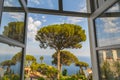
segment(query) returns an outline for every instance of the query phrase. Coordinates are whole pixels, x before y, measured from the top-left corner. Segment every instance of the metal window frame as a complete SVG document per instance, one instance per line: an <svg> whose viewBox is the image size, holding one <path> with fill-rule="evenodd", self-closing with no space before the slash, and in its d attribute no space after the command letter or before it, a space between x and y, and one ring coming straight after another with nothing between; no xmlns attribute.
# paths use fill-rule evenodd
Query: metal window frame
<svg viewBox="0 0 120 80"><path fill-rule="evenodd" d="M20 69L20 80L24 80L24 65L25 55L26 51L25 53L26 49L26 45L27 35L27 16L28 12L26 2L23 0L19 0L20 3L22 7L16 7L16 8L14 11L12 7L9 7L9 9L4 9L3 6L4 0L1 0L0 5L0 26L1 24L2 12L24 12L25 14L25 16L24 23L25 21L24 26L24 41L23 39L24 43L22 43L18 41L11 39L2 35L0 35L0 42L3 43L8 44L14 46L21 47L22 49L22 59Z"/></svg>
<svg viewBox="0 0 120 80"><path fill-rule="evenodd" d="M24 32L25 30L24 37L25 37L24 40L24 44L22 43L17 42L13 40L6 38L1 38L0 36L0 42L5 42L3 43L11 44L16 46L16 45L23 48L22 53L23 53L22 56L22 60L21 64L22 62L21 69L21 80L24 80L24 68L25 54L26 50L27 36L27 26L28 12L32 13L43 14L60 15L65 16L82 17L88 18L88 22L89 28L88 26L89 31L90 43L90 47L91 57L93 73L93 80L100 80L99 69L98 63L99 65L97 52L98 50L107 49L120 48L120 45L107 46L103 47L97 47L96 44L96 38L95 33L96 35L95 29L94 20L100 15L114 4L120 0L109 0L109 1L107 0L103 5L99 7L97 1L98 0L87 0L87 3L88 13L75 12L69 11L63 11L63 5L62 0L57 1L59 2L58 8L59 6L59 10L54 10L35 8L31 8L27 7L27 1L25 0L19 0L20 4L21 2L22 7L18 8L14 7L4 7L4 10L3 11L8 12L25 12L25 27ZM119 13L106 13L106 14L102 16L104 17L108 17L112 15L112 17L118 17L119 15ZM3 2L5 0L1 0L0 5L0 19L2 16ZM1 18L0 21L1 23Z"/></svg>
<svg viewBox="0 0 120 80"><path fill-rule="evenodd" d="M97 47L96 34L95 24L94 20L97 18L108 9L113 5L119 1L120 0L109 0L107 1L101 6L96 10L94 10L96 11L92 13L88 19L88 24L90 25L89 30L89 35L90 43L91 57L93 72L93 80L101 80L100 73L99 62L98 57L99 57L97 53L97 51L105 49L111 49L120 48L120 45L114 45L101 47ZM117 13L112 14L114 13L111 13L113 18L115 16L116 17L118 17L119 15L118 16L119 12L117 15L117 16L114 15ZM111 15L105 16L108 14L110 13L105 13L107 14L102 16L104 17L107 16L105 17L109 17L110 16L111 18ZM91 1L92 3L92 0Z"/></svg>

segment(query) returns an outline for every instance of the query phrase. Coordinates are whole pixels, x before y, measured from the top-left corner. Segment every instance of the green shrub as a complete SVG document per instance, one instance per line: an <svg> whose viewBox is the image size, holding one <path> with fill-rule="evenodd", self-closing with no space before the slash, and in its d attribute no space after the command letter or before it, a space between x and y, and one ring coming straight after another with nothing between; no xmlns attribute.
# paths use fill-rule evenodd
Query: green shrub
<svg viewBox="0 0 120 80"><path fill-rule="evenodd" d="M38 80L45 80L43 77L39 77Z"/></svg>

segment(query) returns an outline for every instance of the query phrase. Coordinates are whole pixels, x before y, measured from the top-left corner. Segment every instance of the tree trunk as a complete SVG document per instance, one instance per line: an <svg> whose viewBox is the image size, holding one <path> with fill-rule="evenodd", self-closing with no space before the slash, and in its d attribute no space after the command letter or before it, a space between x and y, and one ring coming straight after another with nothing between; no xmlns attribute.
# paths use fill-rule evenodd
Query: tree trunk
<svg viewBox="0 0 120 80"><path fill-rule="evenodd" d="M60 72L62 72L62 64L60 64Z"/></svg>
<svg viewBox="0 0 120 80"><path fill-rule="evenodd" d="M81 66L80 68L80 74L84 75L84 72Z"/></svg>
<svg viewBox="0 0 120 80"><path fill-rule="evenodd" d="M57 67L58 69L57 80L60 80L60 50L58 50L57 53Z"/></svg>

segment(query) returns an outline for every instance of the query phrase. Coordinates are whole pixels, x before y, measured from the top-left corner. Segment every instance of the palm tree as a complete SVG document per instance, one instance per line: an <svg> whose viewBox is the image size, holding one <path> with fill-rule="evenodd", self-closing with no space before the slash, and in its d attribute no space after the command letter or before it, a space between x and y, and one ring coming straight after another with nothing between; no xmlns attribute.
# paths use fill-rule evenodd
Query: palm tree
<svg viewBox="0 0 120 80"><path fill-rule="evenodd" d="M43 62L44 58L45 57L41 56L40 57L41 64Z"/></svg>
<svg viewBox="0 0 120 80"><path fill-rule="evenodd" d="M80 67L80 74L84 75L83 67L86 68L89 66L88 63L80 61L78 63L77 61L75 65Z"/></svg>

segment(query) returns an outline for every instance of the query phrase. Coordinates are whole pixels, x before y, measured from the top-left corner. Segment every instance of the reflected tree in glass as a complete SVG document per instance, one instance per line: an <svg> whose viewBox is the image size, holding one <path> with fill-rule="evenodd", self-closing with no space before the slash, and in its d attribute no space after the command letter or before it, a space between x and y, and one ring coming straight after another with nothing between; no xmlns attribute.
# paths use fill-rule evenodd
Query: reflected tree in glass
<svg viewBox="0 0 120 80"><path fill-rule="evenodd" d="M8 25L4 27L3 35L7 36L8 37L18 41L23 42L24 28L24 22L11 22L9 23L8 24Z"/></svg>

